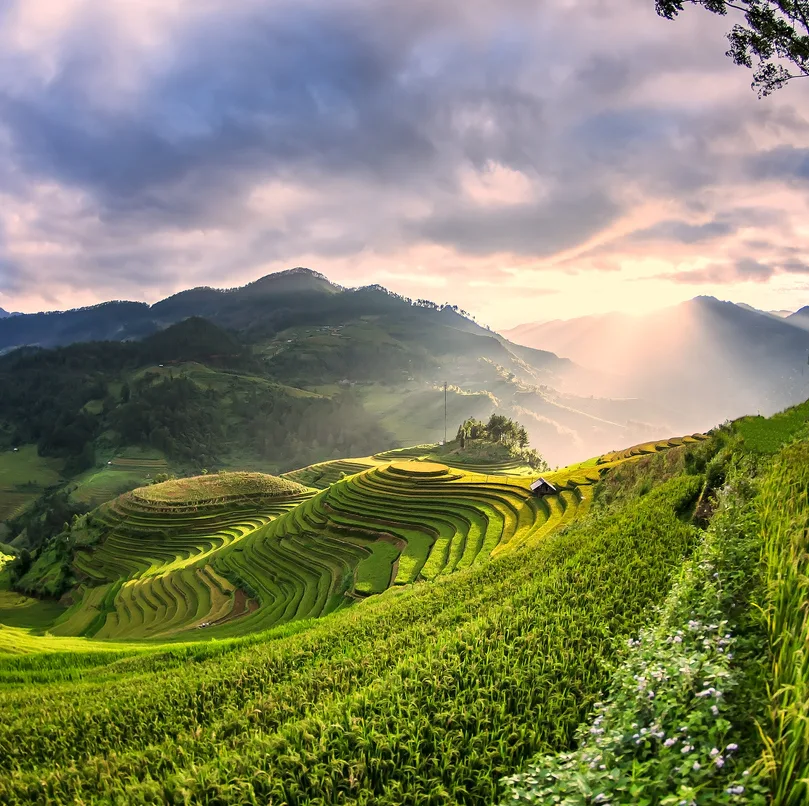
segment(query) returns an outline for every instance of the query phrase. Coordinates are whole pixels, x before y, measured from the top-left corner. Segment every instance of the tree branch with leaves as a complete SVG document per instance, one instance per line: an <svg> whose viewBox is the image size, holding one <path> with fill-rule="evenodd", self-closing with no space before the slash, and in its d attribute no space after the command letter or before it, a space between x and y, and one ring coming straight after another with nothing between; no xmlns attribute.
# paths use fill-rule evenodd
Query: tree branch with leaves
<svg viewBox="0 0 809 806"><path fill-rule="evenodd" d="M809 0L707 0L656 0L657 14L670 20L676 18L683 10L686 3L702 6L712 13L725 16L730 12L738 12L744 21L735 24L727 36L730 46L726 54L734 63L754 70L752 86L762 98L783 87L787 82L800 77L809 77Z"/></svg>

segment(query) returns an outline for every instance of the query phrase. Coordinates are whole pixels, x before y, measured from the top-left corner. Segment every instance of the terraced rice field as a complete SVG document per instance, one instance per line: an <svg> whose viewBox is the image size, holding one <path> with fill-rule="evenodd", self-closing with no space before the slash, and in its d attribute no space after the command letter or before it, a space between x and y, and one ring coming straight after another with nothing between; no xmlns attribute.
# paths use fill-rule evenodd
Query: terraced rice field
<svg viewBox="0 0 809 806"><path fill-rule="evenodd" d="M58 483L63 461L38 456L36 444L22 445L17 451L0 451L0 522L13 518L22 513L49 486Z"/></svg>
<svg viewBox="0 0 809 806"><path fill-rule="evenodd" d="M355 459L343 459L318 463L283 474L282 477L310 487L324 489L343 478L366 470L378 463L375 457L364 457Z"/></svg>
<svg viewBox="0 0 809 806"><path fill-rule="evenodd" d="M324 489L342 479L373 467L385 465L391 462L406 460L437 461L464 471L489 475L518 476L536 476L535 472L518 459L509 458L500 460L476 461L471 459L467 461L459 457L444 456L437 453L438 445L428 444L385 451L372 456L328 461L315 464L282 474L282 478L287 478L307 486Z"/></svg>
<svg viewBox="0 0 809 806"><path fill-rule="evenodd" d="M374 458L380 460L394 461L411 458L419 458L435 450L436 444L424 444L422 445L393 449L375 454Z"/></svg>
<svg viewBox="0 0 809 806"><path fill-rule="evenodd" d="M539 500L528 490L529 479L488 476L461 471L442 464L414 460L371 467L335 483L303 504L216 556L215 567L228 577L242 579L257 593L258 610L216 631L229 635L242 631L263 629L285 621L319 616L392 586L433 579L487 560L492 554L533 543L586 508L591 500L590 486L598 473L567 479L558 495Z"/></svg>
<svg viewBox="0 0 809 806"><path fill-rule="evenodd" d="M90 635L100 638L141 638L168 637L199 627L205 627L241 616L257 606L239 587L215 571L210 563L217 553L251 534L313 494L298 485L258 474L226 474L172 482L136 490L96 509L89 526L105 535L100 545L77 550L74 563L77 575L85 581L75 595L76 602L51 630L54 635Z"/></svg>
<svg viewBox="0 0 809 806"><path fill-rule="evenodd" d="M520 460L513 458L478 460L441 455L439 446L435 444L426 444L405 448L395 449L377 454L372 458L379 460L385 460L394 461L404 459L418 459L439 461L453 467L471 472L492 475L530 475L534 472Z"/></svg>
<svg viewBox="0 0 809 806"><path fill-rule="evenodd" d="M531 471L523 462L518 459L506 459L494 461L482 462L476 462L447 458L444 461L450 466L472 472L493 475L536 475L535 471Z"/></svg>
<svg viewBox="0 0 809 806"><path fill-rule="evenodd" d="M15 490L0 489L0 521L9 520L20 514L38 497L39 493L31 493L19 492Z"/></svg>
<svg viewBox="0 0 809 806"><path fill-rule="evenodd" d="M598 462L601 464L619 461L639 456L655 453L668 448L675 447L685 444L690 444L707 439L707 434L696 433L692 435L653 442L642 443L622 450L608 453L599 458Z"/></svg>
<svg viewBox="0 0 809 806"><path fill-rule="evenodd" d="M97 639L187 639L190 630L204 629L209 636L226 637L267 629L286 622L319 617L393 587L438 579L502 554L531 547L590 508L594 484L614 466L683 443L683 439L646 444L545 475L558 492L539 498L530 492L531 477L485 472L481 473L425 460L422 447L393 453L400 460L391 462L381 456L322 463L278 478L248 473L215 474L141 488L102 505L88 519L90 533L103 536L99 543L76 534L75 571L82 584L74 591L74 604L50 630L54 636L91 636ZM321 487L320 493L295 483L296 478Z"/></svg>
<svg viewBox="0 0 809 806"><path fill-rule="evenodd" d="M88 474L73 493L75 498L91 506L97 506L114 498L126 490L133 489L147 483L157 475L169 471L169 466L164 457L153 455L144 455L140 452L131 451L121 456L114 458L101 469Z"/></svg>

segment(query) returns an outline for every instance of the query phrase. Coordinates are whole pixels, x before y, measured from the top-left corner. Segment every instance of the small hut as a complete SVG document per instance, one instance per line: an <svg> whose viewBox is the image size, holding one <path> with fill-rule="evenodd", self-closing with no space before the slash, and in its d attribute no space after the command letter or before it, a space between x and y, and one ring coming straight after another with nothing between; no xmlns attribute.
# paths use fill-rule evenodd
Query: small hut
<svg viewBox="0 0 809 806"><path fill-rule="evenodd" d="M543 477L541 477L530 484L530 490L538 497L555 494L557 491L555 487Z"/></svg>

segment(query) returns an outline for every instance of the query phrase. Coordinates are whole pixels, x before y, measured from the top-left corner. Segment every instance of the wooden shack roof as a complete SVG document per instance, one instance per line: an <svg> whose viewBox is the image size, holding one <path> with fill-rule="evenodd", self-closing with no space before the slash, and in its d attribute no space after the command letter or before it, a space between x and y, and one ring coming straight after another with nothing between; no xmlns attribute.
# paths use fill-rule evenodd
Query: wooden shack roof
<svg viewBox="0 0 809 806"><path fill-rule="evenodd" d="M554 485L547 481L544 477L541 477L531 483L530 488L533 492L541 488L546 487L553 491L557 490Z"/></svg>

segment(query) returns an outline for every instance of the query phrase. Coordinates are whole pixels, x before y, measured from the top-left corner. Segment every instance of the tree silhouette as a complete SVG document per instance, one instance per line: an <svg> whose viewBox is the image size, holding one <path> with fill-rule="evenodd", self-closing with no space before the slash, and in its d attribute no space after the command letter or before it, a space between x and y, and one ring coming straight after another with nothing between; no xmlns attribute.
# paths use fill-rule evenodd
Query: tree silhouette
<svg viewBox="0 0 809 806"><path fill-rule="evenodd" d="M685 3L702 6L710 12L723 16L736 12L744 23L737 22L727 35L730 46L726 54L737 65L755 69L751 86L758 91L760 98L769 95L792 79L809 76L809 0L679 0L656 0L656 10L659 15L671 20L683 11Z"/></svg>

